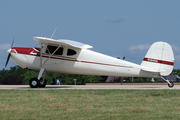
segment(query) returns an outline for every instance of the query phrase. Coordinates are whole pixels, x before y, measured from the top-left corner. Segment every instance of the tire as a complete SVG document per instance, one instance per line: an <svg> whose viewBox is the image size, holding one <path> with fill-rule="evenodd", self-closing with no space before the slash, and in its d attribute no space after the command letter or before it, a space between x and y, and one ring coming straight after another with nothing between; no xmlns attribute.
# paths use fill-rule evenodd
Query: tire
<svg viewBox="0 0 180 120"><path fill-rule="evenodd" d="M29 86L32 88L38 88L39 86L39 80L37 78L33 78L29 80Z"/></svg>
<svg viewBox="0 0 180 120"><path fill-rule="evenodd" d="M168 84L168 87L172 88L174 85L173 81L170 81L171 84Z"/></svg>
<svg viewBox="0 0 180 120"><path fill-rule="evenodd" d="M43 84L40 83L39 87L44 88L46 85L47 84L46 79L45 79Z"/></svg>
<svg viewBox="0 0 180 120"><path fill-rule="evenodd" d="M56 85L55 80L55 78L52 78L52 85Z"/></svg>

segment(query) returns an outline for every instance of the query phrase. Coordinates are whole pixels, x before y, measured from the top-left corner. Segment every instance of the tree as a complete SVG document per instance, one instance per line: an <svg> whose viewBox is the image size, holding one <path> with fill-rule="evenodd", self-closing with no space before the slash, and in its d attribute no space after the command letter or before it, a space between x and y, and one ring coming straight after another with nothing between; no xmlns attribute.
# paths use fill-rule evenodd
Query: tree
<svg viewBox="0 0 180 120"><path fill-rule="evenodd" d="M171 74L180 76L180 69L173 69L172 73Z"/></svg>
<svg viewBox="0 0 180 120"><path fill-rule="evenodd" d="M26 84L24 83L23 74L27 71L18 66L13 66L15 67L10 67L10 70L5 70L4 68L1 72L0 70L0 84L13 85L15 85Z"/></svg>

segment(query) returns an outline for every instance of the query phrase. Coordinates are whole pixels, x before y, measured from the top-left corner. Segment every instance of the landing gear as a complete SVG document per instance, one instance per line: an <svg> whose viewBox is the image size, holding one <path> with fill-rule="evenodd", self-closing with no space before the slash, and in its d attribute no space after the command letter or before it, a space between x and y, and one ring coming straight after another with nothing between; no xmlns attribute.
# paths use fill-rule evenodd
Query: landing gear
<svg viewBox="0 0 180 120"><path fill-rule="evenodd" d="M52 85L61 85L61 81L60 78L52 78Z"/></svg>
<svg viewBox="0 0 180 120"><path fill-rule="evenodd" d="M32 78L31 80L30 78L29 85L31 88L35 88L39 87L40 82L39 81L37 78Z"/></svg>
<svg viewBox="0 0 180 120"><path fill-rule="evenodd" d="M169 87L172 88L174 85L173 81L169 80L167 80L161 76L161 78L167 82Z"/></svg>
<svg viewBox="0 0 180 120"><path fill-rule="evenodd" d="M52 85L56 85L55 78L52 78Z"/></svg>
<svg viewBox="0 0 180 120"><path fill-rule="evenodd" d="M46 85L46 80L44 78L44 81L42 77L40 80L40 82L39 87L42 88L44 88Z"/></svg>
<svg viewBox="0 0 180 120"><path fill-rule="evenodd" d="M44 78L44 82L42 77L39 81L37 78L32 78L31 80L30 78L29 85L31 88L37 88L39 87L40 88L44 88L46 85L46 80Z"/></svg>
<svg viewBox="0 0 180 120"><path fill-rule="evenodd" d="M38 78L32 78L29 82L29 86L32 88L39 88L37 87L44 88L46 85L46 80L45 79L46 75L45 68L41 68L39 73Z"/></svg>
<svg viewBox="0 0 180 120"><path fill-rule="evenodd" d="M171 89L174 85L174 84L171 80L170 82L169 80L170 84L168 82L168 85Z"/></svg>

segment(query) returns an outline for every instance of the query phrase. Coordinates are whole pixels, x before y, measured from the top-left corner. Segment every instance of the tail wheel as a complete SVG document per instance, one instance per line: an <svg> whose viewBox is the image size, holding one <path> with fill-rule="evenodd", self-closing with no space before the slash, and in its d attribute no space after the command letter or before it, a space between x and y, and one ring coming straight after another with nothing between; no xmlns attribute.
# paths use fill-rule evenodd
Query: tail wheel
<svg viewBox="0 0 180 120"><path fill-rule="evenodd" d="M31 80L30 78L29 85L31 88L38 88L40 83L39 84L39 80L36 78L32 78Z"/></svg>
<svg viewBox="0 0 180 120"><path fill-rule="evenodd" d="M168 81L171 83L167 85L170 87L171 89L174 85L174 83L172 81Z"/></svg>

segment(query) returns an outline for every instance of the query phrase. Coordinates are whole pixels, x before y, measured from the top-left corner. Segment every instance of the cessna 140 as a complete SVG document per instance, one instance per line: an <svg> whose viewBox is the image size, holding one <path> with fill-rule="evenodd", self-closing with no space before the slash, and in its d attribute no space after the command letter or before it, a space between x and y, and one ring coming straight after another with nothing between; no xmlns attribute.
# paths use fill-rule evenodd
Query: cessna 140
<svg viewBox="0 0 180 120"><path fill-rule="evenodd" d="M136 64L123 60L108 56L91 50L93 47L89 45L69 40L59 39L61 40L55 40L50 38L38 37L34 37L33 40L40 42L40 47L29 48L17 47L13 47L13 42L11 48L6 52L9 54L6 63L5 67L7 66L10 56L13 61L21 67L24 68L36 70L39 70L39 74L37 78L33 78L29 80L29 84L31 88L44 87L46 86L46 82L45 78L46 76L46 72L53 72L79 74L96 75L115 76L138 77L149 77L154 78L161 77L167 82L169 87L173 87L174 85L172 81L163 78L162 76L166 76L171 73L174 65L174 56L173 51L171 47L168 43L164 42L157 42L152 45L151 46L141 64L141 65Z"/></svg>

